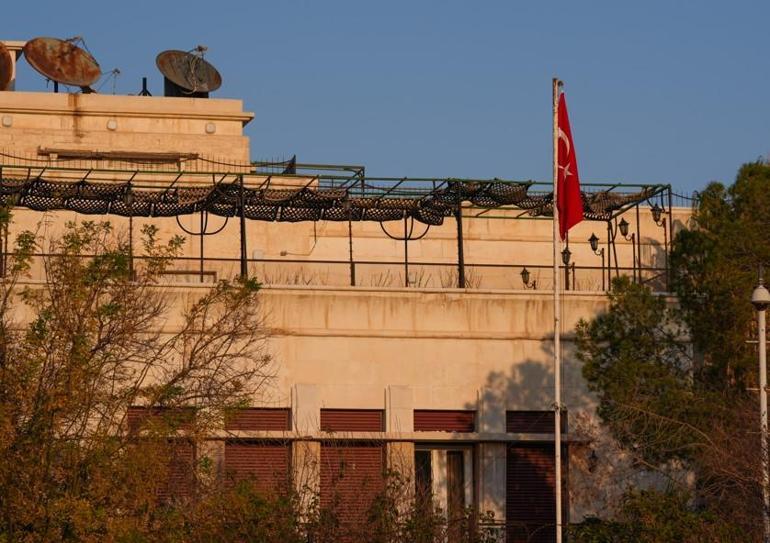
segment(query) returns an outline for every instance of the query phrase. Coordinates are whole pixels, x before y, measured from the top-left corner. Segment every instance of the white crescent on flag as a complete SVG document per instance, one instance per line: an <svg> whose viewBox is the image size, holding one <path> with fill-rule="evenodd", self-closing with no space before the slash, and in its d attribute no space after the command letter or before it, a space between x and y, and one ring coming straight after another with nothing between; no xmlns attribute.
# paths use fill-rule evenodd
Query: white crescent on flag
<svg viewBox="0 0 770 543"><path fill-rule="evenodd" d="M559 140L564 142L566 146L566 156L569 156L571 147L569 138L561 128L560 126L558 129L558 138Z"/></svg>

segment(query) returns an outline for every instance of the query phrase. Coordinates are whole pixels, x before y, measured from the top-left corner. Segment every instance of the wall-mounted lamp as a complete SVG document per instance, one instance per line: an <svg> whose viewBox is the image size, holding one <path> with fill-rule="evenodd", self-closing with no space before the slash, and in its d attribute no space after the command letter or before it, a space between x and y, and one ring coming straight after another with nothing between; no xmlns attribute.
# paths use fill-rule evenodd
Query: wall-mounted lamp
<svg viewBox="0 0 770 543"><path fill-rule="evenodd" d="M661 219L663 211L664 211L662 207L660 207L656 202L651 209L652 216L655 223L660 226L661 224Z"/></svg>
<svg viewBox="0 0 770 543"><path fill-rule="evenodd" d="M525 287L526 288L535 290L537 288L535 280L530 285L530 272L525 266L520 273L522 281Z"/></svg>
<svg viewBox="0 0 770 543"><path fill-rule="evenodd" d="M600 240L597 235L593 232L591 236L588 240L591 248L595 255L601 256L602 263L601 267L602 283L602 290L606 290L606 285L604 272L605 262L605 252L604 248L599 249L598 245Z"/></svg>
<svg viewBox="0 0 770 543"><path fill-rule="evenodd" d="M631 242L632 246L632 253L633 257L632 272L634 282L637 282L637 265L636 234L634 233L629 234L629 223L623 217L618 225L619 232L624 239ZM639 279L641 282L641 272Z"/></svg>
<svg viewBox="0 0 770 543"><path fill-rule="evenodd" d="M628 234L629 223L624 218L620 220L619 227L619 228L621 235L625 238L627 238Z"/></svg>

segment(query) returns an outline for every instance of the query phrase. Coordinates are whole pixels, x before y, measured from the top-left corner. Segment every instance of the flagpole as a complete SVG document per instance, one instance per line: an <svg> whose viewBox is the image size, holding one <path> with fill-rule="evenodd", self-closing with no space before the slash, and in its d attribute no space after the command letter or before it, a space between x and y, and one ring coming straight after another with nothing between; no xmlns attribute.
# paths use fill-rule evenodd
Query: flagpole
<svg viewBox="0 0 770 543"><path fill-rule="evenodd" d="M554 354L553 361L554 383L554 429L555 471L556 543L562 543L562 499L561 446L561 343L560 339L561 321L559 259L560 245L558 198L558 115L559 93L562 82L554 77L552 82L553 103L552 107L553 119L553 243L553 290L554 312Z"/></svg>

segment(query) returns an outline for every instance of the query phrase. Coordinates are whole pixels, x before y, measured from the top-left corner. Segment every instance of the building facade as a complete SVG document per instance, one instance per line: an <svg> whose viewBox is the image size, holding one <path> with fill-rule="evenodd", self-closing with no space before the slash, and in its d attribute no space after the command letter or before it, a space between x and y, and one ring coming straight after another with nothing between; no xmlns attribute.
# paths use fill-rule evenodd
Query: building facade
<svg viewBox="0 0 770 543"><path fill-rule="evenodd" d="M206 188L224 183L296 193L275 213L260 220L201 211L153 212L127 217L108 205L77 211L71 203L47 204L30 191L17 201L9 234L44 223L46 235L55 236L65 223L101 215L126 233L154 223L164 236L186 235L184 253L167 272L166 288L182 297L203 292L215 281L246 273L263 283L262 297L276 375L272 385L229 424L210 446L222 472L251 474L269 490L276 473L288 473L319 489L322 502L338 492L351 519L363 517L367 497L382 487L382 472L392 467L408 475L417 489L429 492L449 515L468 507L491 512L510 541L552 541L554 532L553 321L550 221L514 204L485 208L467 199L460 204L460 220L447 213L438 224L425 224L412 214L378 220L374 212L335 217L301 214L293 203L301 191L356 189L355 198L374 198L376 210L389 198L428 201L447 180L372 180L361 167L252 163L243 127L253 118L239 100L35 92L0 91L0 177L7 186L26 178L61 183L127 184L131 189L169 193L170 187ZM665 292L668 241L672 230L686 221L690 210L674 207L665 192L632 187L610 220L584 221L570 233L570 257L557 280L563 292L563 383L566 513L570 522L601 512L610 493L598 500L587 475L608 462L596 427L595 402L585 385L571 339L576 323L605 310L607 281L621 273L631 274ZM39 267L33 269L32 282L44 278ZM655 204L663 210L662 218L649 211ZM588 241L593 233L600 239L595 249ZM618 232L623 220L632 233Z"/></svg>

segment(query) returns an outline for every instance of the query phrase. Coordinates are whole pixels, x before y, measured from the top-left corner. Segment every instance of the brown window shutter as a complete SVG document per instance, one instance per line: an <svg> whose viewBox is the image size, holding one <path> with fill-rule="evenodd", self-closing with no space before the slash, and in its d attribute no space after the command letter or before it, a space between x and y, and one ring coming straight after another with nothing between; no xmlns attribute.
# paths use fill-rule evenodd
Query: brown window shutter
<svg viewBox="0 0 770 543"><path fill-rule="evenodd" d="M320 418L321 431L334 432L380 432L384 431L384 414L382 410L346 409L321 409Z"/></svg>
<svg viewBox="0 0 770 543"><path fill-rule="evenodd" d="M257 431L287 431L291 430L291 413L289 408L246 408L228 411L225 420L225 426L226 430Z"/></svg>
<svg viewBox="0 0 770 543"><path fill-rule="evenodd" d="M506 498L506 530L508 543L552 543L555 539L555 486L554 449L552 444L517 444L509 446L507 453ZM567 523L568 502L567 483L567 456L565 447L563 453L563 520Z"/></svg>
<svg viewBox="0 0 770 543"><path fill-rule="evenodd" d="M475 432L475 424L476 412L471 410L414 410L414 431L434 431L457 432L470 433Z"/></svg>
<svg viewBox="0 0 770 543"><path fill-rule="evenodd" d="M192 442L182 439L169 440L169 445L167 450L169 457L166 475L166 481L159 487L158 496L161 501L168 501L177 498L183 498L191 496L193 491L195 476L194 470L195 466L195 449Z"/></svg>
<svg viewBox="0 0 770 543"><path fill-rule="evenodd" d="M506 411L506 432L511 433L543 433L550 434L554 433L554 411ZM567 432L568 424L567 412L562 412L561 421L562 432Z"/></svg>
<svg viewBox="0 0 770 543"><path fill-rule="evenodd" d="M154 407L132 406L128 408L126 416L129 432L134 433L144 428L154 427L153 426L166 430L190 429L195 416L194 408L180 407L169 408L165 407Z"/></svg>
<svg viewBox="0 0 770 543"><path fill-rule="evenodd" d="M266 494L271 494L287 489L289 483L290 449L287 443L264 441L230 440L225 443L225 470L228 484L232 485L237 482L247 480L252 482L257 490Z"/></svg>
<svg viewBox="0 0 770 543"><path fill-rule="evenodd" d="M349 443L341 444L333 442L322 444L320 473L321 485L321 508L337 513L344 533L356 532L366 526L368 512L375 497L384 490L384 448L381 444L361 443Z"/></svg>

